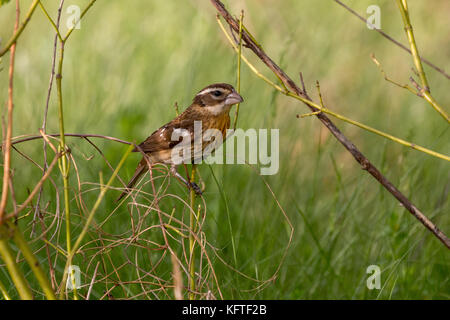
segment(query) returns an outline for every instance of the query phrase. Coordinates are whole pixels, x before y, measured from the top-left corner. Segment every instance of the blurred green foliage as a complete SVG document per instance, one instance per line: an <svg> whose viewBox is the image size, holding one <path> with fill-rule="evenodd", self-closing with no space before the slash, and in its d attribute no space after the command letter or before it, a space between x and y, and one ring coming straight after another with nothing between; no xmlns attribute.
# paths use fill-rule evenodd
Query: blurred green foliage
<svg viewBox="0 0 450 320"><path fill-rule="evenodd" d="M9 2L11 0L0 0L0 6L2 6Z"/></svg>

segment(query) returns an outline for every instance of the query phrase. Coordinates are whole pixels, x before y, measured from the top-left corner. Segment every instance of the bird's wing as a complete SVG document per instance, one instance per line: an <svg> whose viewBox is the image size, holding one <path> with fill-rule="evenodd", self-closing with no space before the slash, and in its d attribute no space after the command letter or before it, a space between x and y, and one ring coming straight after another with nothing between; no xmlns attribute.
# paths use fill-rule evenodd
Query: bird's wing
<svg viewBox="0 0 450 320"><path fill-rule="evenodd" d="M173 148L175 146L182 141L182 137L183 133L191 134L191 140L194 129L194 119L190 118L189 119L183 118L177 118L163 126L154 132L144 141L139 145L143 152L147 153L151 153L169 149ZM172 140L172 135L175 133L180 138ZM139 151L137 148L133 151ZM183 130L188 130L184 133Z"/></svg>

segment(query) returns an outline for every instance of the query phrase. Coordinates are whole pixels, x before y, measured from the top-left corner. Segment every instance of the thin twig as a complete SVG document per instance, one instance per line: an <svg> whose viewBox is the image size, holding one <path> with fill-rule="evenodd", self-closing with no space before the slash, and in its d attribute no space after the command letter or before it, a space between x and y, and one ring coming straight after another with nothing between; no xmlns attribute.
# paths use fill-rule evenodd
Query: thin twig
<svg viewBox="0 0 450 320"><path fill-rule="evenodd" d="M63 0L62 0L60 6L58 10L58 15L56 24L53 20L52 20L47 11L43 5L41 1L39 1L39 5L41 9L44 13L47 18L55 30L57 38L58 38L61 40L63 40L61 35L59 31L59 20L62 4L65 1Z"/></svg>
<svg viewBox="0 0 450 320"><path fill-rule="evenodd" d="M71 251L67 251L68 256L65 265L63 278L61 282L60 288L60 300L64 297L65 288L64 286L67 279L68 273L67 271L72 262L73 258L80 246L93 220L95 214L107 191L114 180L123 164L131 152L134 147L130 146L124 154L118 165L105 186L101 188L100 193L89 214L84 225L82 230L79 235Z"/></svg>
<svg viewBox="0 0 450 320"><path fill-rule="evenodd" d="M417 92L415 91L408 85L407 84L403 85L389 78L382 67L380 62L378 60L373 53L370 56L372 60L376 65L379 69L385 80L399 87L406 89L412 93L415 94L417 94Z"/></svg>
<svg viewBox="0 0 450 320"><path fill-rule="evenodd" d="M62 155L63 154L56 154L56 155L45 174L44 174L40 180L35 186L33 190L29 195L25 201L14 211L10 213L7 215L5 220L7 220L16 216L24 209L25 209L32 200L43 184L50 175L58 160Z"/></svg>
<svg viewBox="0 0 450 320"><path fill-rule="evenodd" d="M75 27L81 20L87 12L92 6L96 1L97 0L91 0L87 6L85 7L80 16L78 20L73 23L73 27L69 29L65 36L63 40L63 42L66 42L69 37L75 28Z"/></svg>
<svg viewBox="0 0 450 320"><path fill-rule="evenodd" d="M2 223L7 203L10 176L11 160L11 142L12 138L13 116L13 110L14 106L13 101L13 87L14 67L15 59L16 43L14 42L10 48L9 80L7 110L8 108L8 119L6 132L6 136L4 144L4 168L2 190L1 198L0 203L0 224ZM19 22L20 18L20 11L19 2L20 1L16 0L16 17L14 29L14 33L18 33Z"/></svg>
<svg viewBox="0 0 450 320"><path fill-rule="evenodd" d="M92 277L92 278L88 291L86 298L86 300L89 300L92 290L93 286L97 273L98 268L100 263L100 261L98 261L94 271L94 273Z"/></svg>
<svg viewBox="0 0 450 320"><path fill-rule="evenodd" d="M182 274L181 274L178 260L175 254L176 253L171 253L171 258L173 273L172 271L172 276L174 284L174 295L176 300L183 300L183 293L182 295L183 283Z"/></svg>
<svg viewBox="0 0 450 320"><path fill-rule="evenodd" d="M109 136L102 135L96 134L85 134L69 133L65 133L64 136L68 137L89 138L89 137L100 138L125 144L130 145L136 145L132 142ZM12 145L25 142L43 138L43 136L41 135L32 135L34 136L29 136L25 138L13 138ZM48 134L45 136L54 137L60 137L60 134Z"/></svg>
<svg viewBox="0 0 450 320"><path fill-rule="evenodd" d="M194 206L195 204L196 194L192 186L190 189L190 209L191 207L189 218L189 226L190 230L189 237L189 262L190 260L189 267L189 300L195 300L195 247L194 249L195 244L195 240L194 235L196 232L197 218L194 213L195 208ZM195 182L196 166L195 164L192 164L191 177L188 182L193 183Z"/></svg>
<svg viewBox="0 0 450 320"><path fill-rule="evenodd" d="M367 24L367 23L372 26L373 30L374 30L390 41L392 42L399 47L411 54L411 50L409 49L398 41L393 38L380 29L376 28L369 22L355 11L343 3L339 0L332 0L334 1L340 5L348 11L357 17L362 21ZM448 79L450 80L450 75L446 73L443 69L438 67L425 58L421 57L421 60L428 65L440 73Z"/></svg>
<svg viewBox="0 0 450 320"><path fill-rule="evenodd" d="M15 28L14 33L10 40L8 42L6 46L1 50L0 51L0 57L1 57L12 48L12 47L16 42L18 38L30 20L32 15L36 8L39 2L39 0L34 0L34 1L31 5L29 10L28 11L25 19L20 27L21 28Z"/></svg>
<svg viewBox="0 0 450 320"><path fill-rule="evenodd" d="M42 125L41 129L45 135L46 132L48 111L51 92L53 87L53 83L55 72L55 66L56 62L57 50L58 39L61 39L61 35L59 33L59 27L62 9L65 0L61 0L59 5L58 10L57 18L55 27L56 29L56 34L54 39L52 60L52 64L50 77L45 106ZM30 236L33 236L35 223L37 217L40 209L40 202L42 195L43 190L41 186L39 193L36 203L36 208L34 213L32 230ZM44 162L43 169L43 175L45 175L46 170L48 166L47 159L47 143L44 138L43 145ZM45 9L40 2L41 7L45 12ZM51 20L50 18L47 13L47 17Z"/></svg>
<svg viewBox="0 0 450 320"><path fill-rule="evenodd" d="M241 61L242 53L241 55L242 49L242 30L244 14L244 12L242 9L239 22L239 40L238 45L237 66L237 91L240 95L241 79ZM236 128L239 112L240 104L239 102L236 106L236 108L235 115L233 125L233 130L236 130Z"/></svg>

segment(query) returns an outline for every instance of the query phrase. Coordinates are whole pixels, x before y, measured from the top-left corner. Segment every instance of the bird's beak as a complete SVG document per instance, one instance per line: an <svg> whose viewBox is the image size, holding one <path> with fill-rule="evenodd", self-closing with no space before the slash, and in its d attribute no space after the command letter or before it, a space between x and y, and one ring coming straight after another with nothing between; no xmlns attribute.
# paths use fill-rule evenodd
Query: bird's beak
<svg viewBox="0 0 450 320"><path fill-rule="evenodd" d="M227 105L231 105L239 103L244 101L243 99L237 92L233 91L233 92L229 94L226 98L225 103Z"/></svg>

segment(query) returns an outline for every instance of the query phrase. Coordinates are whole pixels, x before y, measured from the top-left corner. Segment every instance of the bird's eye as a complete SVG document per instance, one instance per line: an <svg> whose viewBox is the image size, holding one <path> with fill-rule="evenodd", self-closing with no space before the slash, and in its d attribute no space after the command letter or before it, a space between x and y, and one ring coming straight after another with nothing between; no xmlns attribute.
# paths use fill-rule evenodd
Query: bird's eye
<svg viewBox="0 0 450 320"><path fill-rule="evenodd" d="M213 90L213 95L217 97L221 96L222 92L218 90L214 91Z"/></svg>

